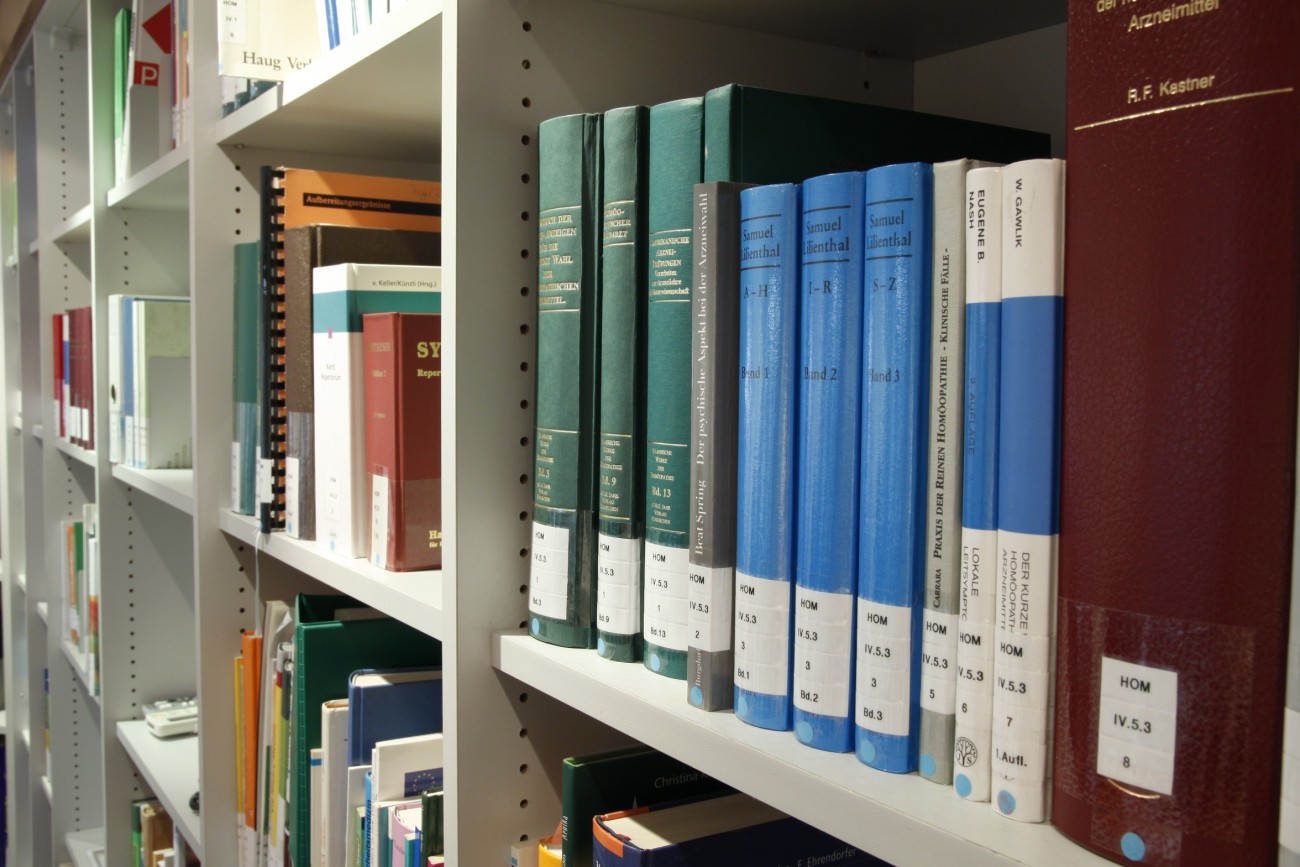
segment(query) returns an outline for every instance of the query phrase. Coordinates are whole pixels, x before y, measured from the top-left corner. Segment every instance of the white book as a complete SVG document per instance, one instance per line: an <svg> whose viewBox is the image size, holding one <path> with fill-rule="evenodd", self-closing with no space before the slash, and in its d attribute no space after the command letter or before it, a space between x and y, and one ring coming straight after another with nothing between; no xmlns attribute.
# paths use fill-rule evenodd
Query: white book
<svg viewBox="0 0 1300 867"><path fill-rule="evenodd" d="M967 321L966 366L966 428L963 434L963 497L954 756L954 789L959 798L986 803L990 794L993 682L993 651L997 582L997 449L1002 273L1001 168L978 168L967 174L965 226L966 234Z"/></svg>
<svg viewBox="0 0 1300 867"><path fill-rule="evenodd" d="M927 499L919 738L919 771L922 776L946 786L953 780L952 754L955 732L956 671L961 529L966 281L965 276L965 220L966 177L969 170L981 164L965 158L933 165L933 234L931 280L931 316Z"/></svg>
<svg viewBox="0 0 1300 867"><path fill-rule="evenodd" d="M428 734L377 742L372 752L371 813L369 850L372 857L371 867L378 865L377 855L381 837L381 822L373 820L379 815L379 807L391 803L419 797L419 793L426 788L442 784L443 754L444 741L441 733Z"/></svg>
<svg viewBox="0 0 1300 867"><path fill-rule="evenodd" d="M368 555L370 500L365 461L364 377L361 324L364 313L392 311L440 313L441 268L433 266L342 264L313 269L313 381L315 414L315 483L317 544L336 556L360 559Z"/></svg>
<svg viewBox="0 0 1300 867"><path fill-rule="evenodd" d="M998 590L993 668L992 802L996 812L1020 821L1041 822L1047 818L1051 776L1052 672L1055 651L1056 587L1059 516L1061 345L1060 316L1063 290L1064 197L1065 171L1062 160L1029 160L1003 168L1003 252L998 519Z"/></svg>
<svg viewBox="0 0 1300 867"><path fill-rule="evenodd" d="M172 136L171 105L173 88L172 41L172 0L134 0L132 11L132 28L128 58L128 72L123 147L126 157L126 173L128 177L151 165L171 148Z"/></svg>
<svg viewBox="0 0 1300 867"><path fill-rule="evenodd" d="M348 723L348 699L330 700L322 704L322 799L311 801L320 811L320 835L314 838L321 841L318 860L321 867L344 867L345 859L347 789Z"/></svg>
<svg viewBox="0 0 1300 867"><path fill-rule="evenodd" d="M347 796L344 816L345 832L343 860L344 867L353 867L356 863L355 854L358 850L357 823L355 818L360 810L363 815L366 806L365 789L366 774L372 770L371 764L347 767Z"/></svg>
<svg viewBox="0 0 1300 867"><path fill-rule="evenodd" d="M324 52L319 42L317 0L229 0L220 4L218 74L265 80L282 81L294 71L305 67Z"/></svg>
<svg viewBox="0 0 1300 867"><path fill-rule="evenodd" d="M133 465L142 468L179 468L191 466L191 399L189 302L187 298L137 298L132 305L134 332L135 461Z"/></svg>
<svg viewBox="0 0 1300 867"><path fill-rule="evenodd" d="M108 392L109 414L109 461L114 464L122 462L122 352L121 336L122 307L124 294L110 294L108 300L107 334L108 338Z"/></svg>

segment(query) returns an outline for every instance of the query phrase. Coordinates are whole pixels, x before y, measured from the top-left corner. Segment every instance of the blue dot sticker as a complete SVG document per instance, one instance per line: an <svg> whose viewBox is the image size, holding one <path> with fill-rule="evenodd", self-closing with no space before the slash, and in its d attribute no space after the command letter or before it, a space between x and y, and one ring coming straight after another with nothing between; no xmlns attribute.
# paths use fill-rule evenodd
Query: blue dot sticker
<svg viewBox="0 0 1300 867"><path fill-rule="evenodd" d="M652 654L650 657L650 667L653 671L658 672L661 670L662 664L661 658L656 654Z"/></svg>
<svg viewBox="0 0 1300 867"><path fill-rule="evenodd" d="M968 798L971 794L973 787L969 778L963 774L957 774L954 783L954 787L957 794L963 798Z"/></svg>
<svg viewBox="0 0 1300 867"><path fill-rule="evenodd" d="M937 765L933 756L927 753L922 755L920 759L920 770L922 775L928 777L933 777L937 770Z"/></svg>
<svg viewBox="0 0 1300 867"><path fill-rule="evenodd" d="M997 806L1000 812L1008 816L1013 814L1016 806L1016 802L1014 797L1009 791L1003 790L997 794Z"/></svg>
<svg viewBox="0 0 1300 867"><path fill-rule="evenodd" d="M540 632L540 622L537 618L533 618L531 622L531 631L535 636Z"/></svg>
<svg viewBox="0 0 1300 867"><path fill-rule="evenodd" d="M1142 837L1133 832L1127 832L1121 838L1120 843L1120 847L1125 857L1132 861L1142 861L1146 853L1146 846Z"/></svg>
<svg viewBox="0 0 1300 867"><path fill-rule="evenodd" d="M741 695L736 704L736 714L742 718L748 717L749 713L748 701L745 696Z"/></svg>
<svg viewBox="0 0 1300 867"><path fill-rule="evenodd" d="M692 686L689 692L689 699L691 705L699 707L703 701L703 696L702 689L698 686Z"/></svg>
<svg viewBox="0 0 1300 867"><path fill-rule="evenodd" d="M795 729L798 740L806 744L811 742L813 738L813 731L811 725L805 721L799 723Z"/></svg>
<svg viewBox="0 0 1300 867"><path fill-rule="evenodd" d="M858 752L860 760L867 763L874 761L876 757L876 749L874 745L871 741L867 740L861 742L858 748Z"/></svg>
<svg viewBox="0 0 1300 867"><path fill-rule="evenodd" d="M597 649L599 655L603 656L606 654L607 648L606 642L602 639L598 638Z"/></svg>

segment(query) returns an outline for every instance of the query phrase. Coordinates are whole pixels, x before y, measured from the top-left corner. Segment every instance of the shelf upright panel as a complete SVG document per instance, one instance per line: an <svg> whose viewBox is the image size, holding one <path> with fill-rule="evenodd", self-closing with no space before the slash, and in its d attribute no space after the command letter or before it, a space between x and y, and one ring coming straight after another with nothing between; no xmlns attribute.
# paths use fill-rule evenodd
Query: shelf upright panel
<svg viewBox="0 0 1300 867"><path fill-rule="evenodd" d="M639 9L581 0L518 4L507 0L446 2L443 25L444 363L443 426L446 668L453 671L445 714L450 743L446 775L455 797L448 803L448 847L461 864L490 863L505 842L550 833L560 809L556 773L562 758L628 737L548 698L543 689L524 689L493 674L488 635L497 629L518 628L525 621L532 500L536 277L536 128L541 121L554 116L703 94L714 86L733 81L860 100L864 78L870 78L872 102L897 106L911 105L911 63Z"/></svg>

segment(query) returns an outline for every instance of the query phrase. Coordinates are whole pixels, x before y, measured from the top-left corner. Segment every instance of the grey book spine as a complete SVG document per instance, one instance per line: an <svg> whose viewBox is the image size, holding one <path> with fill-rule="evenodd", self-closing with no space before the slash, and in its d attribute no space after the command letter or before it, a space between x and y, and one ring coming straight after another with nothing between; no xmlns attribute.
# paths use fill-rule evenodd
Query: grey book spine
<svg viewBox="0 0 1300 867"><path fill-rule="evenodd" d="M693 258L691 432L687 683L689 704L707 711L731 708L734 694L732 629L735 559L739 336L739 226L740 192L750 184L711 181L694 186L694 227L696 242Z"/></svg>
<svg viewBox="0 0 1300 867"><path fill-rule="evenodd" d="M967 159L934 164L934 176L929 451L924 612L919 733L919 773L940 785L953 783L953 749L956 725L956 693L962 509L962 408L964 404L965 244L964 205L966 172L979 164Z"/></svg>

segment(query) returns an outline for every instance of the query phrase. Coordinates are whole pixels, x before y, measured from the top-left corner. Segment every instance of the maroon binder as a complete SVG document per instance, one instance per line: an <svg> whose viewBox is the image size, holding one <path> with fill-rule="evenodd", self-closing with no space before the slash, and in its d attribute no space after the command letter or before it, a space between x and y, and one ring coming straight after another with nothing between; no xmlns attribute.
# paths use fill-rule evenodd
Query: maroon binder
<svg viewBox="0 0 1300 867"><path fill-rule="evenodd" d="M1291 567L1296 458L1298 265L1297 170L1300 148L1300 5L1292 0L1099 3L1095 0L1071 0L1069 15L1068 160L1063 458L1053 822L1072 839L1110 858L1147 864L1264 864L1276 859L1286 630Z"/></svg>

